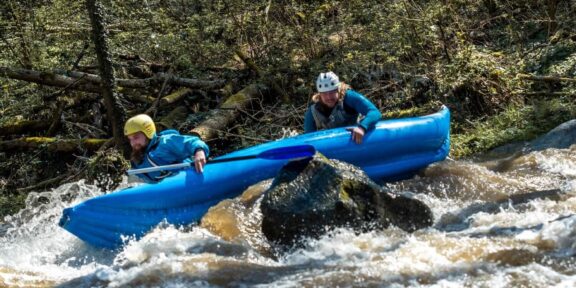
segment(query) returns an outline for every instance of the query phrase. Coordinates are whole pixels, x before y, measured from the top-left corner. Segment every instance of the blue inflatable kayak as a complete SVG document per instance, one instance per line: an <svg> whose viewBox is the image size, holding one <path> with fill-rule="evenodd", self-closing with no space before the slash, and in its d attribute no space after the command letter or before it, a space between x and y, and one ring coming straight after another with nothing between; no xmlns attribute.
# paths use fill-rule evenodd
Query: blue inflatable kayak
<svg viewBox="0 0 576 288"><path fill-rule="evenodd" d="M162 221L177 225L186 225L199 221L209 208L224 199L237 197L249 186L266 179L273 178L289 159L275 160L257 158L206 165L202 174L196 172L192 169L186 169L156 184L145 184L117 191L90 199L73 207L64 209L59 225L84 241L94 246L113 249L121 246L127 237L140 238ZM450 112L445 106L438 113L419 117L378 121L375 129L365 135L363 144L358 145L351 141L350 132L343 128L320 131L258 145L215 158L222 159L254 155L277 148L304 145L311 145L318 151L328 157L348 162L360 167L375 181L387 181L410 177L419 170L434 162L443 160L449 153L450 140L449 136Z"/></svg>

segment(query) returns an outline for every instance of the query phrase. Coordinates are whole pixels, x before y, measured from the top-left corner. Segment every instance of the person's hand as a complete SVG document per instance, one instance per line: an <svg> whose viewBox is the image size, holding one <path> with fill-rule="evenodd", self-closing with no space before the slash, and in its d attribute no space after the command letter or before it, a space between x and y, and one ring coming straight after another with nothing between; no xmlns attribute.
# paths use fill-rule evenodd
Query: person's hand
<svg viewBox="0 0 576 288"><path fill-rule="evenodd" d="M352 139L356 144L360 144L362 143L365 132L364 128L357 126L358 127L348 128L346 129L351 132Z"/></svg>
<svg viewBox="0 0 576 288"><path fill-rule="evenodd" d="M206 163L207 162L205 153L203 149L197 149L194 155L194 160L195 170L200 173L203 173L203 168Z"/></svg>

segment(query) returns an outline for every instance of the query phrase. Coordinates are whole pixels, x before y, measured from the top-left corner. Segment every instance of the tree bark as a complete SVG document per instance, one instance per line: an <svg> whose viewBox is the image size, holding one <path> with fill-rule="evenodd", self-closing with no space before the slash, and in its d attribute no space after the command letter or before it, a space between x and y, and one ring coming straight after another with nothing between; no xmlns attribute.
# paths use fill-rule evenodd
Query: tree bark
<svg viewBox="0 0 576 288"><path fill-rule="evenodd" d="M43 72L25 69L12 68L4 67L0 67L0 76L4 76L10 78L44 85L67 88L81 91L92 92L100 92L98 85L83 78L75 78L48 72Z"/></svg>
<svg viewBox="0 0 576 288"><path fill-rule="evenodd" d="M123 150L127 154L129 150L127 141L123 135L123 126L126 119L126 112L120 101L118 94L116 92L116 86L114 72L108 46L107 30L104 24L104 10L99 0L86 0L86 5L92 25L92 34L99 66L102 81L101 83L102 93L104 100L104 105L106 106L109 123L112 130L113 137L115 140L115 145Z"/></svg>
<svg viewBox="0 0 576 288"><path fill-rule="evenodd" d="M167 80L167 84L191 88L197 88L212 89L221 87L226 84L226 80L200 80L187 78L183 78L167 73L160 72L156 74L155 79L160 83Z"/></svg>
<svg viewBox="0 0 576 288"><path fill-rule="evenodd" d="M563 82L561 81L570 82L576 82L575 78L560 77L552 76L537 76L525 74L518 74L518 76L522 79L524 79L534 81L553 82Z"/></svg>
<svg viewBox="0 0 576 288"><path fill-rule="evenodd" d="M161 98L159 102L160 106L173 104L180 101L181 100L190 93L192 92L192 90L187 88L181 88L174 92Z"/></svg>
<svg viewBox="0 0 576 288"><path fill-rule="evenodd" d="M149 115L154 114L156 110L160 107L173 104L178 102L181 100L190 93L192 92L192 90L188 88L182 88L174 92L159 99L154 99L151 107L147 109L144 113Z"/></svg>
<svg viewBox="0 0 576 288"><path fill-rule="evenodd" d="M88 92L101 92L100 87L102 81L100 76L93 74L75 71L57 70L54 72L44 72L18 68L0 67L0 76L4 76L8 78L31 82L43 85L59 87ZM159 73L152 77L144 79L116 79L117 86L125 88L144 89L161 85L167 79L167 84L191 88L213 89L222 87L226 84L226 80L202 80L178 77L167 73Z"/></svg>
<svg viewBox="0 0 576 288"><path fill-rule="evenodd" d="M558 23L556 19L556 14L557 10L558 2L557 0L547 0L547 13L549 18L548 27L548 38L552 37L556 30L557 29Z"/></svg>
<svg viewBox="0 0 576 288"><path fill-rule="evenodd" d="M170 112L170 113L163 117L158 121L156 121L157 127L157 128L164 129L177 128L178 124L179 124L185 121L188 115L188 109L184 106L178 106L174 109Z"/></svg>
<svg viewBox="0 0 576 288"><path fill-rule="evenodd" d="M4 152L17 151L21 151L41 148L45 147L49 152L73 152L85 150L95 151L109 139L94 139L90 138L84 139L62 139L46 137L24 137L22 138L5 141L0 141L0 151Z"/></svg>
<svg viewBox="0 0 576 288"><path fill-rule="evenodd" d="M290 99L288 95L278 84L275 80L270 77L264 77L266 73L258 66L256 64L253 60L248 57L238 48L235 53L250 69L254 71L259 78L262 78L265 83L268 83L274 92L280 95L283 102L286 103L290 103Z"/></svg>
<svg viewBox="0 0 576 288"><path fill-rule="evenodd" d="M204 141L210 141L218 137L218 131L222 130L229 126L238 118L239 113L239 109L244 109L251 104L253 100L258 99L269 90L266 86L259 84L251 84L228 98L213 115L201 123L189 132L199 135Z"/></svg>
<svg viewBox="0 0 576 288"><path fill-rule="evenodd" d="M4 136L8 136L28 134L36 132L41 132L52 129L53 131L49 131L44 134L52 137L61 124L62 111L70 106L61 106L56 109L52 115L52 119L38 120L26 120L16 121L9 124L1 125L0 128L0 137ZM80 115L74 119L68 119L69 122L74 123L87 123L90 119L91 116L89 112L88 114Z"/></svg>
<svg viewBox="0 0 576 288"><path fill-rule="evenodd" d="M49 127L46 135L49 137L52 137L56 135L58 129L61 125L62 119L62 115L64 110L65 104L63 103L59 103L52 116L52 121Z"/></svg>
<svg viewBox="0 0 576 288"><path fill-rule="evenodd" d="M43 131L49 128L52 122L45 120L22 120L24 121L19 121L9 124L0 126L0 136L4 136L31 133L29 132Z"/></svg>

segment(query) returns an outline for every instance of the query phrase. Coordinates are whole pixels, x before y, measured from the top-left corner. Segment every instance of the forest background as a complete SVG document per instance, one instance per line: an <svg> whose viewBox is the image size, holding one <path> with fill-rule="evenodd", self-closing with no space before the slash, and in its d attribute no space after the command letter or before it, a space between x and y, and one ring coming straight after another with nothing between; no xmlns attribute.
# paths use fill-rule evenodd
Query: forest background
<svg viewBox="0 0 576 288"><path fill-rule="evenodd" d="M124 159L126 146L118 129L126 118L142 112L153 116L161 129L174 128L183 133L197 133L211 146L213 157L244 147L302 133L303 116L314 90L314 82L318 73L330 70L374 102L386 119L422 115L435 111L443 104L452 109L451 158L473 157L500 145L532 139L575 117L576 41L576 1L566 0L529 1L483 0L310 1L280 0L253 1L241 0L85 0L3 0L0 6L0 217L19 211L28 192L46 190L61 184L82 179L111 191L129 165Z"/></svg>

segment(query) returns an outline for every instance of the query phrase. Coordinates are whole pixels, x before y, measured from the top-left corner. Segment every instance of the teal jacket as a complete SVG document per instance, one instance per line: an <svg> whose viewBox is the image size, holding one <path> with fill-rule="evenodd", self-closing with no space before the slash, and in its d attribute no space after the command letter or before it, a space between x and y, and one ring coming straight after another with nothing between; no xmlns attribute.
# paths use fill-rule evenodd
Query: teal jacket
<svg viewBox="0 0 576 288"><path fill-rule="evenodd" d="M356 124L362 128L366 131L373 129L375 125L381 118L381 114L376 106L369 100L361 94L353 90L349 89L346 92L343 102L343 107L347 114L350 114L345 118L357 117L362 114L364 118ZM313 132L319 130L313 115L312 109L317 109L315 104L310 105L305 115L304 126L305 133ZM348 126L349 125L348 121L342 120L339 126L336 122L336 127ZM324 115L327 117L331 115Z"/></svg>
<svg viewBox="0 0 576 288"><path fill-rule="evenodd" d="M143 161L139 164L132 161L131 164L133 169L138 169L179 163L192 162L196 150L200 149L204 150L207 158L209 154L209 148L206 143L196 136L184 135L180 135L178 131L170 129L171 130L165 130L153 136L146 149ZM136 175L147 183L156 183L169 176L173 175L175 172L163 171L138 174Z"/></svg>

